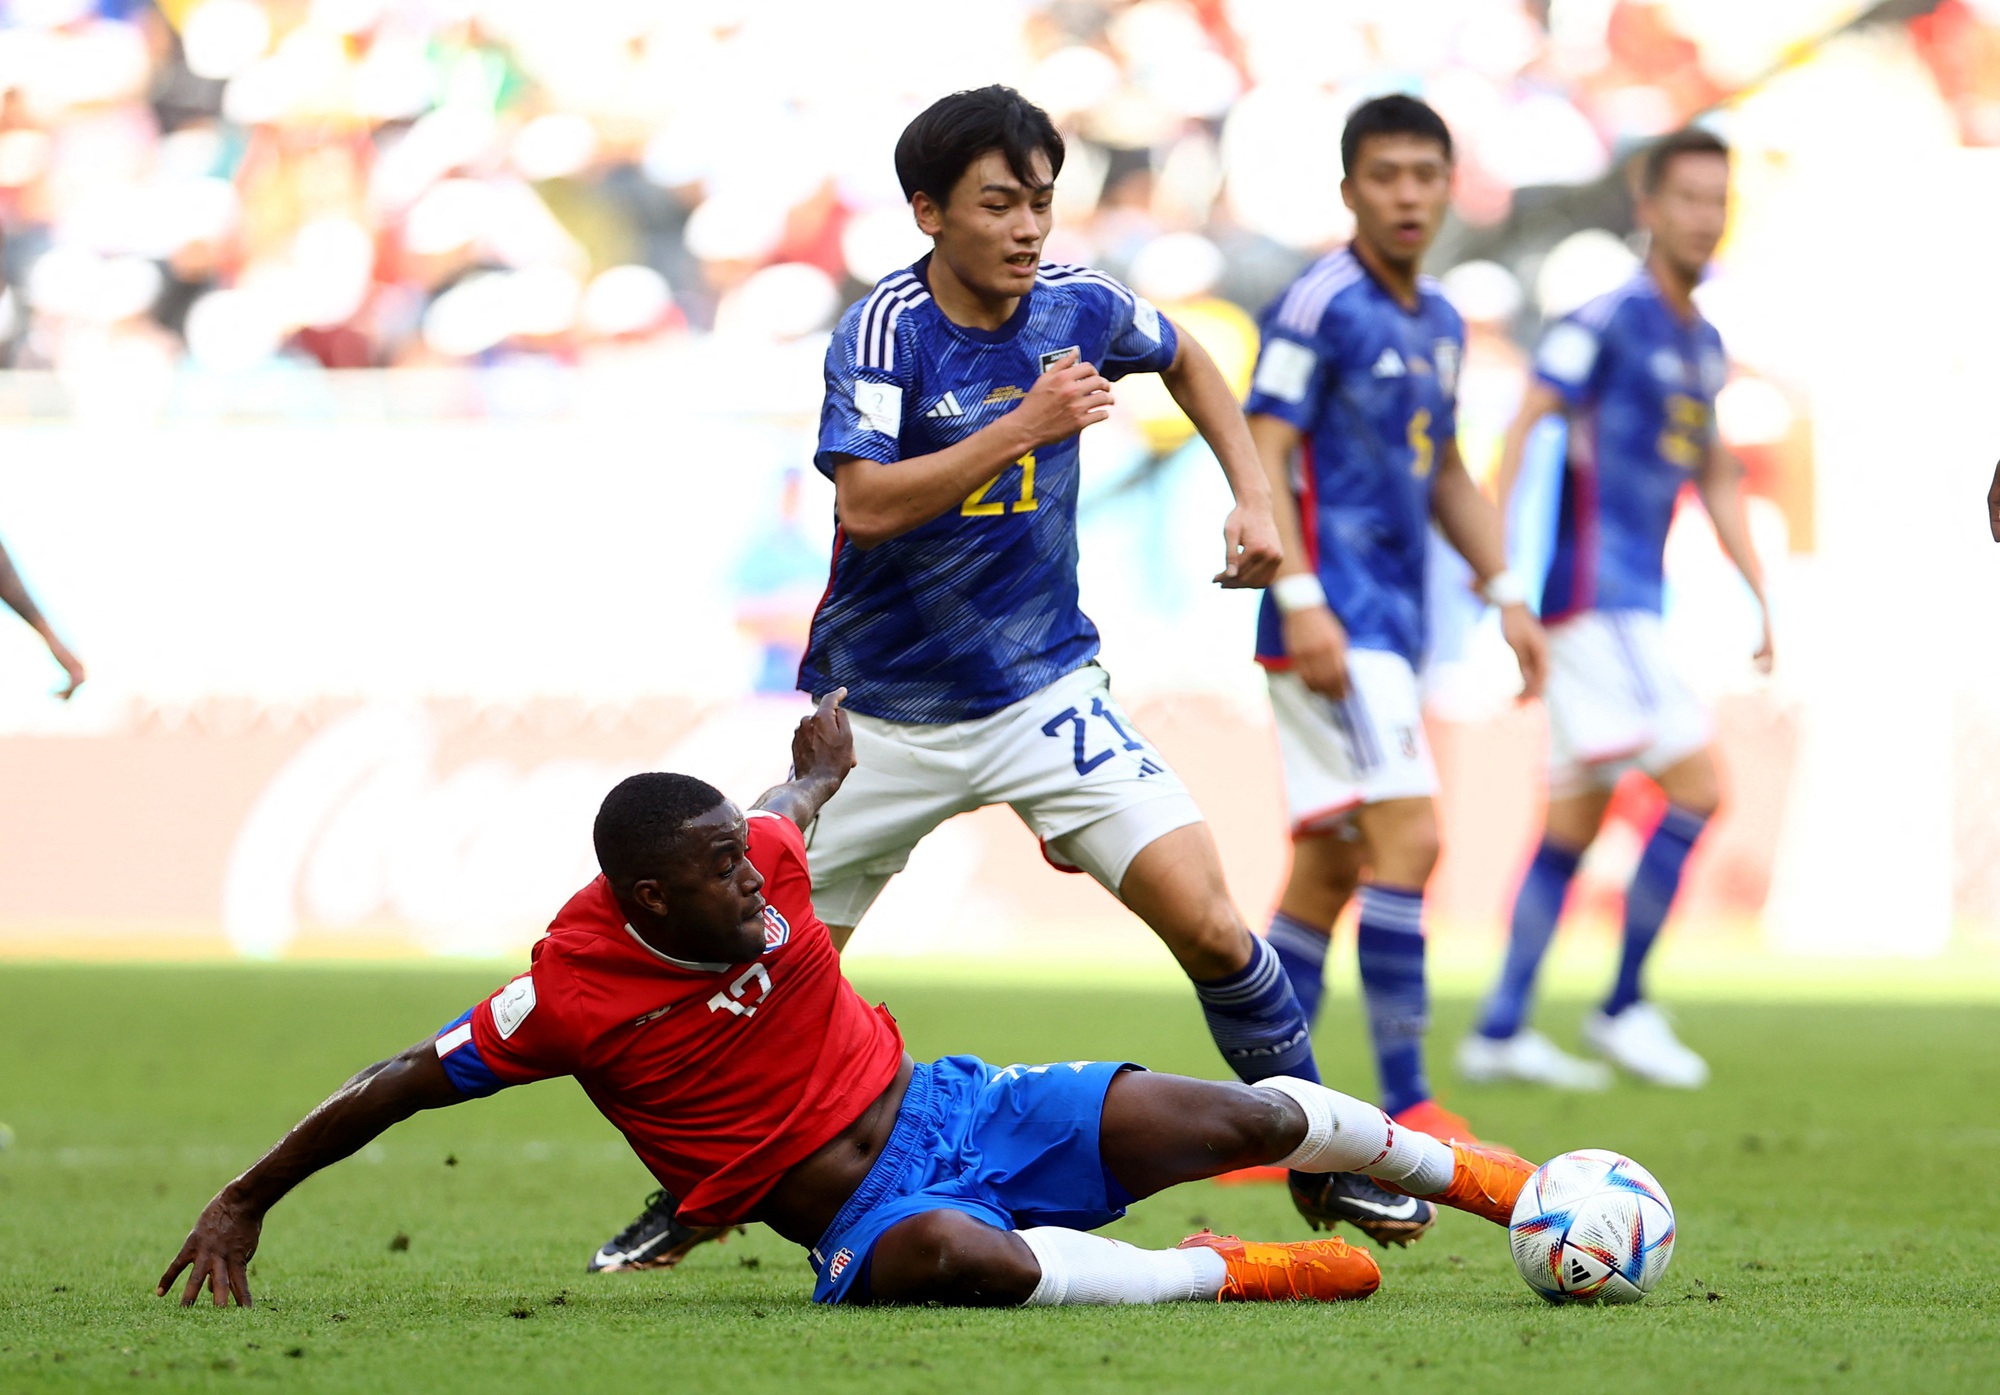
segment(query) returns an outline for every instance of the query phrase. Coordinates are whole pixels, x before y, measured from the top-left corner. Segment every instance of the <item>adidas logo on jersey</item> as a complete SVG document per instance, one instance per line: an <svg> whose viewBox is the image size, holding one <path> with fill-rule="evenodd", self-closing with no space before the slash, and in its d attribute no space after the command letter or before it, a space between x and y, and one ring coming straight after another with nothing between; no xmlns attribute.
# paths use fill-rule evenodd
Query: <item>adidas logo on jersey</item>
<svg viewBox="0 0 2000 1395"><path fill-rule="evenodd" d="M1407 369L1403 359L1393 347L1385 348L1372 367L1373 376L1384 378L1406 376Z"/></svg>
<svg viewBox="0 0 2000 1395"><path fill-rule="evenodd" d="M958 402L953 392L949 391L923 414L929 419L949 419L963 415L964 411Z"/></svg>

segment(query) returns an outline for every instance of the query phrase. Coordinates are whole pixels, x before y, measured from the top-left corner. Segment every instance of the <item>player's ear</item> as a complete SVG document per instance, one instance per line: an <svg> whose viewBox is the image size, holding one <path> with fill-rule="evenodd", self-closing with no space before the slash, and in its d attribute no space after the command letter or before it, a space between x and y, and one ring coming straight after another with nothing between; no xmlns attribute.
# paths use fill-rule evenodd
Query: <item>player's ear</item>
<svg viewBox="0 0 2000 1395"><path fill-rule="evenodd" d="M935 239L942 231L944 209L931 195L920 190L912 196L911 205L914 219L920 232Z"/></svg>
<svg viewBox="0 0 2000 1395"><path fill-rule="evenodd" d="M630 900L653 916L665 916L669 908L668 899L660 882L653 879L641 879L633 884L628 894Z"/></svg>
<svg viewBox="0 0 2000 1395"><path fill-rule="evenodd" d="M1351 211L1355 209L1355 201L1350 178L1343 175L1339 188L1344 205Z"/></svg>

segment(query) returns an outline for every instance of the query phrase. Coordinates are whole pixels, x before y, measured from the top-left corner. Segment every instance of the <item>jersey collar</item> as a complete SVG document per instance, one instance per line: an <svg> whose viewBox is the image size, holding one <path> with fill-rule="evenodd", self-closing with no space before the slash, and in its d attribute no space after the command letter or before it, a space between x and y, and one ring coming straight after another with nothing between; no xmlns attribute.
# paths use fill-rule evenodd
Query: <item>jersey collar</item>
<svg viewBox="0 0 2000 1395"><path fill-rule="evenodd" d="M645 941L628 921L623 928L636 944L651 956L671 966L689 971L701 973L721 973L734 966L726 963L711 963L683 960L663 953Z"/></svg>
<svg viewBox="0 0 2000 1395"><path fill-rule="evenodd" d="M931 294L931 303L937 310L938 316L956 333L977 342L987 344L1000 344L1008 342L1017 336L1026 323L1034 290L1033 286L1017 300L1016 309L1001 327L991 330L960 324L950 318L937 303L935 293ZM931 290L928 273L933 254L927 254L910 268L928 292Z"/></svg>

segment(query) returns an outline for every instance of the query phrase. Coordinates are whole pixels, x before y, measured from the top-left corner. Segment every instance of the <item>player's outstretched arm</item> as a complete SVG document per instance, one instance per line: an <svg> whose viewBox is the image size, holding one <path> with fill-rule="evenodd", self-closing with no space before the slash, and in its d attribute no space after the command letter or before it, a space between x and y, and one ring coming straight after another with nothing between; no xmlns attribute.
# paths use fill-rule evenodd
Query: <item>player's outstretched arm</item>
<svg viewBox="0 0 2000 1395"><path fill-rule="evenodd" d="M836 508L843 531L857 547L867 549L912 530L959 506L974 491L1033 450L1067 438L1108 417L1112 402L1111 383L1074 353L1042 374L1014 409L944 450L887 464L851 456L835 467Z"/></svg>
<svg viewBox="0 0 2000 1395"><path fill-rule="evenodd" d="M1227 589L1269 586L1289 549L1274 518L1274 495L1237 398L1216 364L1196 339L1176 324L1177 348L1174 360L1160 375L1168 390L1215 453L1237 503L1225 522L1225 566L1212 580Z"/></svg>
<svg viewBox="0 0 2000 1395"><path fill-rule="evenodd" d="M60 640L40 611L13 565L4 545L0 543L0 598L43 638L52 655L67 673L67 684L55 694L64 701L71 697L87 676L81 660Z"/></svg>
<svg viewBox="0 0 2000 1395"><path fill-rule="evenodd" d="M1761 639L1753 658L1760 672L1771 671L1774 653L1769 610L1758 560L1750 541L1741 487L1744 471L1739 461L1714 441L1696 475L1696 485L1723 550L1742 575L1758 602L1762 619Z"/></svg>
<svg viewBox="0 0 2000 1395"><path fill-rule="evenodd" d="M1446 440L1439 445L1432 495L1432 513L1445 537L1474 570L1480 592L1500 609L1503 636L1516 655L1523 678L1523 699L1539 696L1548 670L1547 638L1507 570L1503 519L1497 506L1483 494L1465 466L1455 438Z"/></svg>
<svg viewBox="0 0 2000 1395"><path fill-rule="evenodd" d="M856 763L850 721L840 706L848 691L844 686L822 698L811 716L801 719L793 738L793 779L765 791L751 807L781 814L803 829L810 825L822 806L836 792Z"/></svg>
<svg viewBox="0 0 2000 1395"><path fill-rule="evenodd" d="M181 1306L193 1305L206 1283L217 1307L226 1306L232 1295L239 1306L252 1305L245 1270L257 1247L265 1214L279 1199L312 1174L355 1153L386 1130L421 1110L459 1103L465 1098L447 1076L431 1038L360 1072L289 1131L280 1142L212 1199L155 1289L163 1297L185 1269L188 1273Z"/></svg>

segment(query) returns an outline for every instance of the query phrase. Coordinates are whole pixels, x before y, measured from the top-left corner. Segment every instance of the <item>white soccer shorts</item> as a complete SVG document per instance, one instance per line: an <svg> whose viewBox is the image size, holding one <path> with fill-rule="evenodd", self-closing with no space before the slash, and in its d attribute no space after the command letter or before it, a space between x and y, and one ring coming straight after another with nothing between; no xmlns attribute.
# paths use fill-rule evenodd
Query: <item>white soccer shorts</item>
<svg viewBox="0 0 2000 1395"><path fill-rule="evenodd" d="M1168 831L1203 821L1184 785L1111 697L1106 671L1091 663L987 717L952 724L908 724L851 713L858 764L806 834L815 905L824 922L854 927L922 838L951 816L990 805L1008 803L1043 842L1046 857L1059 868L1086 871L1116 896L1128 867L1143 848Z"/></svg>
<svg viewBox="0 0 2000 1395"><path fill-rule="evenodd" d="M1550 790L1557 797L1611 788L1626 770L1636 767L1654 776L1710 744L1711 728L1707 712L1669 663L1661 618L1647 611L1590 611L1549 626L1551 668L1545 696L1550 720Z"/></svg>
<svg viewBox="0 0 2000 1395"><path fill-rule="evenodd" d="M1326 832L1340 826L1357 807L1403 798L1430 797L1436 790L1436 774L1424 730L1417 676L1403 656L1387 651L1355 648L1347 652L1348 696L1337 702L1314 692L1294 673L1273 670L1266 675L1279 743L1293 837Z"/></svg>

